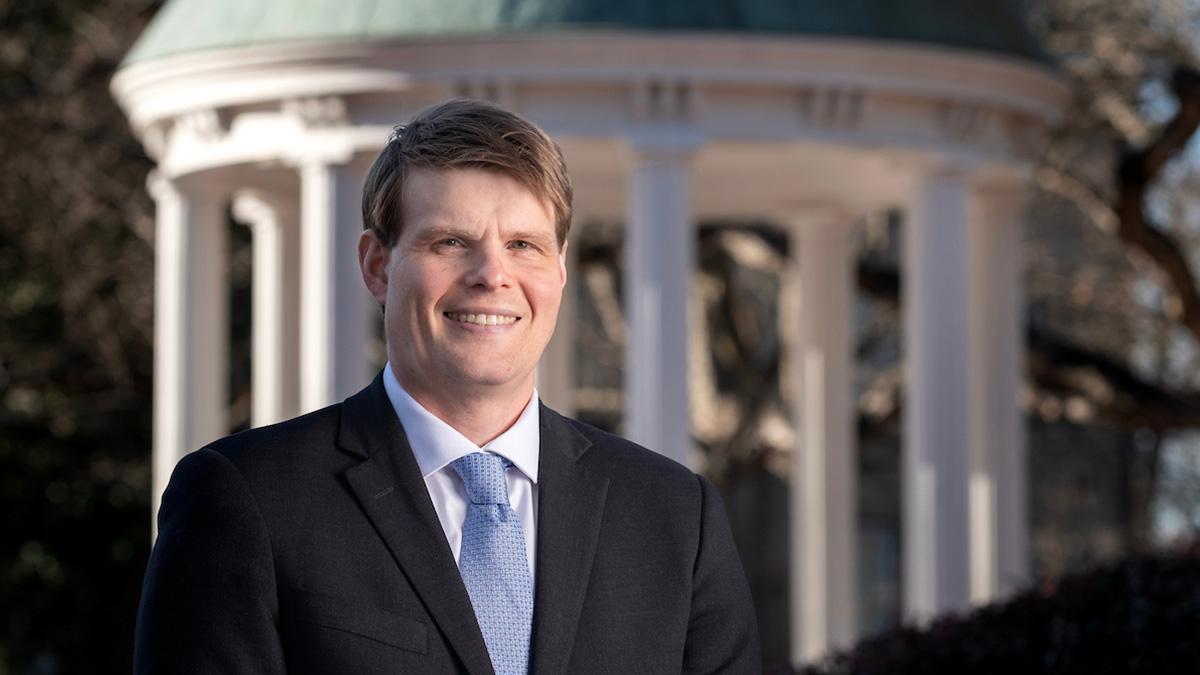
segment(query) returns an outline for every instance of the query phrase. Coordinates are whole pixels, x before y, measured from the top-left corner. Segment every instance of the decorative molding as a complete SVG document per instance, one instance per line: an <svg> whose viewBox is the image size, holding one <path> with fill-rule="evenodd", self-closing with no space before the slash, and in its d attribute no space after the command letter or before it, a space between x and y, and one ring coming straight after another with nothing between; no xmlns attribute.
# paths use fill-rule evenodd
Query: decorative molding
<svg viewBox="0 0 1200 675"><path fill-rule="evenodd" d="M978 104L969 104L953 101L941 103L938 107L936 115L936 121L939 129L949 138L956 141L965 142L978 138L981 133L985 128L991 114L989 110Z"/></svg>
<svg viewBox="0 0 1200 675"><path fill-rule="evenodd" d="M629 141L637 152L668 156L692 152L705 143L739 145L739 153L781 153L775 171L781 172L799 145L851 149L855 152L906 151L914 155L948 155L983 164L1029 163L1040 134L1053 120L1066 89L1044 68L1001 58L857 40L746 40L727 37L613 35L572 40L552 37L313 45L265 45L175 57L128 66L114 79L113 88L148 150L171 177L273 161L292 166L314 161L340 163L377 150L389 133L378 110L411 111L454 93L487 99L530 114L560 138L590 143L603 138ZM371 94L360 116L357 95Z"/></svg>
<svg viewBox="0 0 1200 675"><path fill-rule="evenodd" d="M451 88L455 96L488 101L506 108L516 108L515 86L511 78L499 77L473 76L460 78L453 83Z"/></svg>
<svg viewBox="0 0 1200 675"><path fill-rule="evenodd" d="M182 55L126 66L116 74L111 87L139 134L151 123L195 108L256 105L288 98L343 96L369 92L401 95L427 85L454 91L455 82L464 82L473 95L476 81L496 82L495 91L482 94L504 98L510 85L613 86L637 77L653 78L671 88L682 82L703 86L746 85L779 89L847 87L870 94L947 98L1022 112L1054 124L1069 93L1060 79L1045 66L982 53L858 39L818 39L685 35L633 35L616 32L581 36L551 34L535 36L313 44L267 44Z"/></svg>
<svg viewBox="0 0 1200 675"><path fill-rule="evenodd" d="M630 92L631 118L639 122L670 123L684 123L694 120L698 111L699 99L694 82L678 79L653 77L641 79L633 83Z"/></svg>
<svg viewBox="0 0 1200 675"><path fill-rule="evenodd" d="M797 107L800 119L806 126L831 129L855 129L861 126L865 104L866 95L861 88L830 86L806 88L801 89L797 98Z"/></svg>
<svg viewBox="0 0 1200 675"><path fill-rule="evenodd" d="M229 132L229 120L228 115L223 115L218 109L210 108L202 108L181 114L177 117L171 130L171 135L182 135L189 136L203 143L219 142Z"/></svg>
<svg viewBox="0 0 1200 675"><path fill-rule="evenodd" d="M281 103L280 109L283 114L298 121L303 128L312 129L348 126L350 122L347 106L343 97L337 96L328 96L324 97L308 97L284 99Z"/></svg>

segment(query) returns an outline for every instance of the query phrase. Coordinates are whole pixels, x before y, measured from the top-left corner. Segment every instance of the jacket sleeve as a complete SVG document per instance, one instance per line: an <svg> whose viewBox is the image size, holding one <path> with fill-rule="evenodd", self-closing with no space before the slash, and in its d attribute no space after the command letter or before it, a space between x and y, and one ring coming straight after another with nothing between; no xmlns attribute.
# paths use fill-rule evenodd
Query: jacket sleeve
<svg viewBox="0 0 1200 675"><path fill-rule="evenodd" d="M706 478L698 477L701 487L702 508L700 542L694 570L691 606L682 673L752 673L756 675L762 672L761 656L756 619L747 581L734 542L722 501L715 487Z"/></svg>
<svg viewBox="0 0 1200 675"><path fill-rule="evenodd" d="M149 561L138 612L134 652L134 675L234 673L257 673L268 675L286 672L277 624L278 604L271 547L263 516L241 473L223 454L203 448L179 461L165 493L159 515L158 537Z"/></svg>

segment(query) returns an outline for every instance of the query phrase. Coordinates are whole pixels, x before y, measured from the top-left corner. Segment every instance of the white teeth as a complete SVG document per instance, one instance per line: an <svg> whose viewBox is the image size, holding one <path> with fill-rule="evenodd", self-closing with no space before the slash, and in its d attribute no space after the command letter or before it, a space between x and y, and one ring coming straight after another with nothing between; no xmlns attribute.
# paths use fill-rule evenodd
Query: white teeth
<svg viewBox="0 0 1200 675"><path fill-rule="evenodd" d="M487 314L446 313L448 317L455 321L465 323L470 323L480 325L504 325L514 323L517 319L517 317Z"/></svg>

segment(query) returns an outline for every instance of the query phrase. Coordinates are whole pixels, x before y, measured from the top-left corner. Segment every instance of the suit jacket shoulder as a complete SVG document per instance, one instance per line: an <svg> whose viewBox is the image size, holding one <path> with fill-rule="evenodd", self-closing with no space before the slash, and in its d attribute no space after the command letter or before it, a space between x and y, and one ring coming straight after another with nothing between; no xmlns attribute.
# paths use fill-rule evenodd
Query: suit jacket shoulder
<svg viewBox="0 0 1200 675"><path fill-rule="evenodd" d="M563 514L550 512L549 505L570 512L595 507L597 524L588 530L594 535L594 554L586 576L574 580L586 586L568 667L548 668L552 672L616 672L757 673L761 666L756 624L748 587L719 494L709 481L674 461L628 440L544 409L547 413L543 436L542 467L554 467L563 453L563 447L546 447L547 440L576 448L568 453L578 470L574 474L560 469L548 474L538 487L547 500L539 516L539 562L555 559L557 546L578 548L590 543L582 533L552 526ZM565 484L572 492L573 503L566 509L556 497ZM603 482L603 498L585 487ZM554 528L555 536L543 536Z"/></svg>
<svg viewBox="0 0 1200 675"><path fill-rule="evenodd" d="M335 450L337 436L341 421L342 402L283 422L247 430L216 440L203 448L223 455L240 469L250 474L265 471L275 472L292 465L328 464L330 451Z"/></svg>
<svg viewBox="0 0 1200 675"><path fill-rule="evenodd" d="M564 416L548 408L542 407L543 414L549 414L553 422L567 425L592 445L588 450L586 460L589 465L618 477L627 474L643 476L650 480L658 482L666 481L668 485L680 487L696 481L696 475L687 467L661 454L623 437L605 431L584 422Z"/></svg>

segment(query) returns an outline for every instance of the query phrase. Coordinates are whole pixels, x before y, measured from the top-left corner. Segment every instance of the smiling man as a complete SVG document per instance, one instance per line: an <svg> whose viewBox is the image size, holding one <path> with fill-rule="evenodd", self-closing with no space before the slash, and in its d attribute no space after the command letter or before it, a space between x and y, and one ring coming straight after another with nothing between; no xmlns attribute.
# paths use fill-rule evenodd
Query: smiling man
<svg viewBox="0 0 1200 675"><path fill-rule="evenodd" d="M135 654L136 673L758 673L761 667L753 608L720 499L710 482L643 447L566 418L540 404L534 386L534 368L553 332L564 284L572 192L560 151L544 132L516 115L481 102L457 100L424 111L393 135L372 168L364 190L359 260L365 284L383 309L389 363L370 386L345 401L295 420L225 438L182 459L166 492L139 612Z"/></svg>

